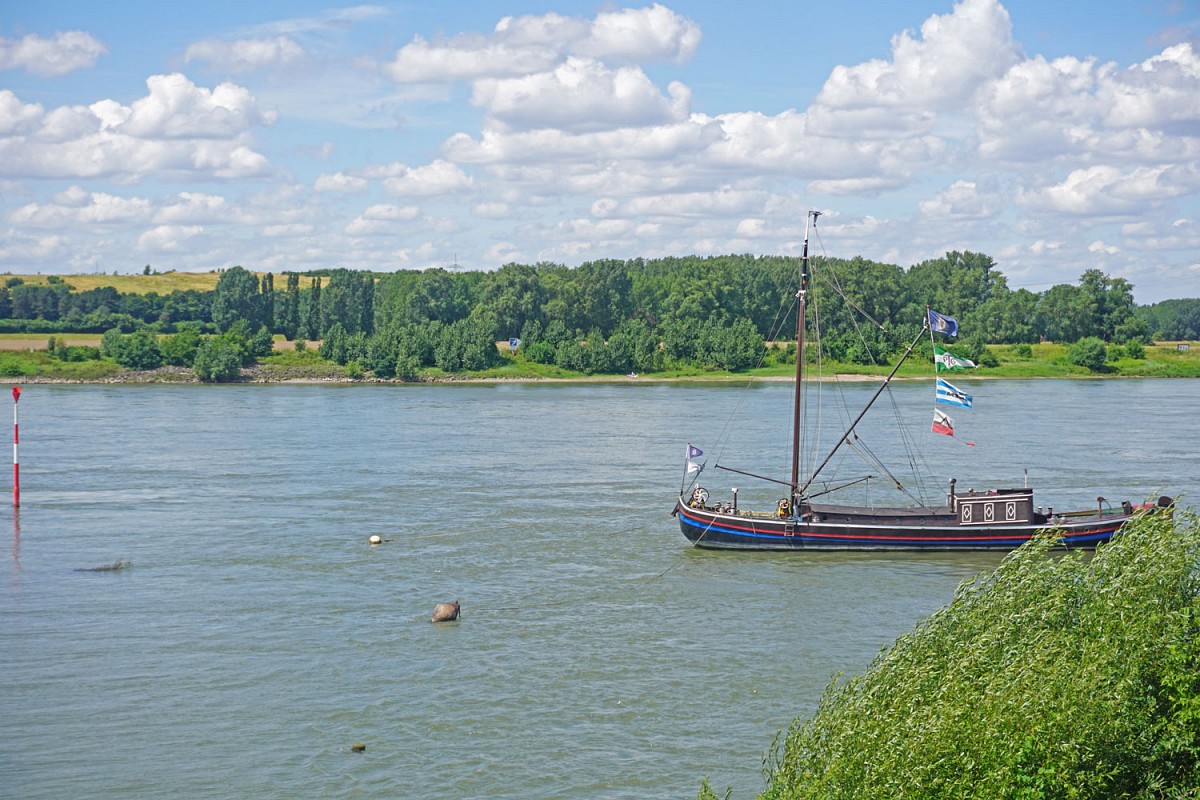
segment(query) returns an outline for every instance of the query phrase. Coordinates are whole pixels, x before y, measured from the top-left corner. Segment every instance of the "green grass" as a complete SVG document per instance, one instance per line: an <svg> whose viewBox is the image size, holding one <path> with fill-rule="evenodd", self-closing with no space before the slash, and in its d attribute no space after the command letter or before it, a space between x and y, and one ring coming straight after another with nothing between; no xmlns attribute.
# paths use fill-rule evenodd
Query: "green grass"
<svg viewBox="0 0 1200 800"><path fill-rule="evenodd" d="M0 352L0 377L11 379L36 378L51 380L82 381L98 381L111 378L124 370L111 361L62 362L52 358L44 351L31 352Z"/></svg>
<svg viewBox="0 0 1200 800"><path fill-rule="evenodd" d="M961 585L951 603L898 640L861 675L829 684L812 719L797 719L779 738L763 764L768 785L759 800L951 798L1128 798L1195 797L1200 793L1200 535L1196 514L1189 510L1142 517L1094 555L1057 551L1050 535L1014 551L995 571ZM716 798L705 782L699 797Z"/></svg>

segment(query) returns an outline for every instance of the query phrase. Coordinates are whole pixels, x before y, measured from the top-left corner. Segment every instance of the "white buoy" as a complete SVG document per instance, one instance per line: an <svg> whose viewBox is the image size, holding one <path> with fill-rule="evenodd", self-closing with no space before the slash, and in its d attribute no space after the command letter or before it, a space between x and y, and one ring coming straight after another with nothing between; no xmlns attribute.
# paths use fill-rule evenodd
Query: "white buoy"
<svg viewBox="0 0 1200 800"><path fill-rule="evenodd" d="M369 538L369 543L372 545L377 545L381 543L383 539L378 535L371 535Z"/></svg>

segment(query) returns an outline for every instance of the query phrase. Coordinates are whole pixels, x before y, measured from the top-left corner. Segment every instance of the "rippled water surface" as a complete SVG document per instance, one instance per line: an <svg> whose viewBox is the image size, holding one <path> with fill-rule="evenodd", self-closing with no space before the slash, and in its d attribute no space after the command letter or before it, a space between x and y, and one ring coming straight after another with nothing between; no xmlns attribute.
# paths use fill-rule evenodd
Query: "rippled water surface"
<svg viewBox="0 0 1200 800"><path fill-rule="evenodd" d="M951 599L957 584L1000 561L991 554L742 554L690 550L670 513L688 440L739 467L781 475L790 390L780 383L743 390L709 385L634 383L629 385L309 386L29 386L20 401L22 508L0 512L12 529L0 576L0 794L14 798L694 798L703 777L746 798L761 790L760 764L776 733L811 710L835 672L858 673L898 635ZM1200 382L1151 381L958 382L976 395L976 409L955 413L963 443L922 433L938 492L949 475L968 485L1021 485L1027 468L1039 504L1093 506L1097 493L1136 501L1163 490L1196 494ZM897 408L929 417L932 388L905 384L892 394ZM428 621L435 602L461 600L462 620L441 626ZM773 502L777 488L740 478L743 503ZM702 481L723 498L734 476L710 468ZM719 440L735 407L746 426ZM119 571L78 571L120 561L131 565ZM865 399L872 387L851 385L850 400ZM881 433L876 452L897 444ZM837 469L852 475L855 457Z"/></svg>

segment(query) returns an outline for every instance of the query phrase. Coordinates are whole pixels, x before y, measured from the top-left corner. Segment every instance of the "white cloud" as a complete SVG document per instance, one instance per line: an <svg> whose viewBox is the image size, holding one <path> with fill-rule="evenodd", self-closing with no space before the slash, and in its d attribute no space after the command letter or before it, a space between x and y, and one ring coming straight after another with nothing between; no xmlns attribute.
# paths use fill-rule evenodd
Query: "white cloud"
<svg viewBox="0 0 1200 800"><path fill-rule="evenodd" d="M382 71L389 78L398 83L443 82L474 79L486 76L515 76L547 69L553 65L558 53L549 47L511 47L501 42L491 42L480 36L464 36L451 40L432 44L418 36L409 44L399 50L391 63L383 67Z"/></svg>
<svg viewBox="0 0 1200 800"><path fill-rule="evenodd" d="M0 88L0 136L27 135L36 130L37 124L44 116L44 109L39 103L25 104L10 90Z"/></svg>
<svg viewBox="0 0 1200 800"><path fill-rule="evenodd" d="M439 159L425 166L413 168L405 168L401 174L387 178L384 182L385 189L390 193L397 195L416 196L428 196L458 193L471 187L473 179L455 164Z"/></svg>
<svg viewBox="0 0 1200 800"><path fill-rule="evenodd" d="M56 32L52 38L44 38L36 34L29 34L18 40L0 38L0 69L23 69L41 77L57 77L78 69L91 67L100 56L107 53L107 47L89 33L82 31Z"/></svg>
<svg viewBox="0 0 1200 800"><path fill-rule="evenodd" d="M1172 189L1162 181L1165 170L1161 168L1139 168L1124 170L1109 166L1095 166L1072 171L1061 183L1026 193L1019 199L1023 206L1035 211L1044 210L1073 215L1086 215L1126 213L1154 203L1167 196L1181 193L1178 188Z"/></svg>
<svg viewBox="0 0 1200 800"><path fill-rule="evenodd" d="M13 210L8 216L8 221L16 227L63 229L82 226L128 223L143 223L150 219L152 209L150 201L140 198L124 198L105 193L91 193L76 185L54 196L53 202L44 204L32 203Z"/></svg>
<svg viewBox="0 0 1200 800"><path fill-rule="evenodd" d="M359 216L346 226L345 233L351 236L365 236L395 234L402 230L402 224L418 219L420 212L417 206L398 206L390 204L377 204L369 207Z"/></svg>
<svg viewBox="0 0 1200 800"><path fill-rule="evenodd" d="M675 82L669 88L671 97L666 99L640 69L628 67L612 70L597 61L572 57L552 71L515 78L478 80L475 84L471 102L487 109L491 119L513 129L550 128L562 130L595 130L658 124L687 117L691 96L685 85Z"/></svg>
<svg viewBox="0 0 1200 800"><path fill-rule="evenodd" d="M184 55L185 62L206 61L222 69L237 72L249 72L265 68L283 66L303 58L304 52L300 45L286 36L281 35L264 39L239 39L231 42L209 39L189 44Z"/></svg>
<svg viewBox="0 0 1200 800"><path fill-rule="evenodd" d="M162 206L154 215L155 223L172 224L192 223L199 224L206 224L237 221L236 213L225 197L195 192L181 192L171 201Z"/></svg>
<svg viewBox="0 0 1200 800"><path fill-rule="evenodd" d="M598 13L586 38L582 39L574 48L576 52L600 58L615 56L632 61L660 59L683 63L692 58L701 41L701 31L698 25L661 4L656 3L648 8L630 8Z"/></svg>
<svg viewBox="0 0 1200 800"><path fill-rule="evenodd" d="M158 253L173 253L183 251L186 244L190 246L188 242L204 232L204 227L197 225L186 226L164 225L159 225L139 236L137 240L137 248L139 252Z"/></svg>
<svg viewBox="0 0 1200 800"><path fill-rule="evenodd" d="M1159 128L1174 123L1200 124L1200 57L1187 42L1166 48L1159 54L1125 71L1106 73L1096 96L1105 114L1105 122L1114 127L1141 126Z"/></svg>
<svg viewBox="0 0 1200 800"><path fill-rule="evenodd" d="M476 204L472 210L473 214L480 217L492 219L503 219L508 217L511 210L509 204L502 202L488 202Z"/></svg>
<svg viewBox="0 0 1200 800"><path fill-rule="evenodd" d="M626 62L669 60L679 63L692 58L701 40L700 28L693 22L658 3L649 8L600 12L592 21L553 13L502 18L489 35L464 34L431 42L419 36L397 51L392 61L381 67L382 72L396 83L445 82L525 76L551 70L569 55L586 56L602 60L615 59Z"/></svg>
<svg viewBox="0 0 1200 800"><path fill-rule="evenodd" d="M100 100L88 106L63 106L46 112L37 104L23 104L12 92L0 91L0 155L10 175L47 178L86 178L109 177L124 181L136 181L151 174L160 177L199 173L222 179L261 176L270 171L266 157L250 148L247 136L252 127L273 123L275 115L259 112L252 94L242 87L225 82L212 90L197 86L181 74L152 76L146 80L149 94L125 106L112 100Z"/></svg>
<svg viewBox="0 0 1200 800"><path fill-rule="evenodd" d="M321 174L314 183L314 191L321 192L337 192L349 194L358 194L367 190L368 183L365 179L341 173Z"/></svg>
<svg viewBox="0 0 1200 800"><path fill-rule="evenodd" d="M948 220L981 220L993 217L1001 210L998 200L1000 193L996 191L981 191L978 185L973 181L958 180L945 189L934 199L921 202L918 207L923 216Z"/></svg>
<svg viewBox="0 0 1200 800"><path fill-rule="evenodd" d="M995 0L961 0L950 14L930 16L921 26L921 39L915 39L907 30L892 38L892 61L876 59L852 67L840 66L835 68L816 99L816 105L834 109L851 110L876 107L955 110L986 82L1002 74L1020 58L1019 47L1011 40L1012 26L1007 11Z"/></svg>
<svg viewBox="0 0 1200 800"><path fill-rule="evenodd" d="M260 112L251 93L243 87L230 83L223 83L211 90L197 86L181 73L151 76L146 82L150 94L133 102L127 119L117 130L139 138L227 138L257 125L271 125L275 120L274 112Z"/></svg>

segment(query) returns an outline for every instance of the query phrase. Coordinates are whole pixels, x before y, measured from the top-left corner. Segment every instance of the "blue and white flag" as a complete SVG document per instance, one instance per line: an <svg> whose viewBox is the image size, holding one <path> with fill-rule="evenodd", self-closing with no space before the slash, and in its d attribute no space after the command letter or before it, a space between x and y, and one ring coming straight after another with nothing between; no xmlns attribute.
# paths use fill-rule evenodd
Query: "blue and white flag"
<svg viewBox="0 0 1200 800"><path fill-rule="evenodd" d="M932 331L937 333L941 333L950 337L956 337L958 330L958 323L954 318L940 314L929 308L928 313L930 326Z"/></svg>
<svg viewBox="0 0 1200 800"><path fill-rule="evenodd" d="M973 403L973 398L948 382L938 377L936 391L936 402L952 405L964 408L971 408Z"/></svg>
<svg viewBox="0 0 1200 800"><path fill-rule="evenodd" d="M703 451L693 446L689 443L687 447L687 458L690 459L696 458L703 455Z"/></svg>
<svg viewBox="0 0 1200 800"><path fill-rule="evenodd" d="M699 472L702 468L701 465L692 460L704 454L703 451L695 447L689 443L687 446L687 473Z"/></svg>

